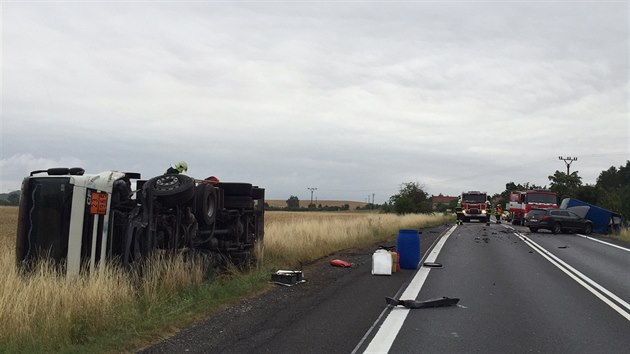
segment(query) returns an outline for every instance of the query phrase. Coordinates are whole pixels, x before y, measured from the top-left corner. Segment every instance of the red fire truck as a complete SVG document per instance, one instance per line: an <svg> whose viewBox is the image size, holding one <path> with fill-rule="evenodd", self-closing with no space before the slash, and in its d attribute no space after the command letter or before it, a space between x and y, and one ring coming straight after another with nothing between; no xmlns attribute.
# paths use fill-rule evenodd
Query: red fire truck
<svg viewBox="0 0 630 354"><path fill-rule="evenodd" d="M457 218L459 222L467 222L473 219L477 219L481 222L488 222L490 217L490 211L486 210L488 205L488 197L486 192L474 191L469 191L467 192L463 192L458 199L458 203L456 210Z"/></svg>
<svg viewBox="0 0 630 354"><path fill-rule="evenodd" d="M558 208L556 193L549 190L529 190L522 192L512 192L510 196L510 201L508 204L508 208L513 225L523 225L525 215L533 208L542 208L546 209L553 208Z"/></svg>

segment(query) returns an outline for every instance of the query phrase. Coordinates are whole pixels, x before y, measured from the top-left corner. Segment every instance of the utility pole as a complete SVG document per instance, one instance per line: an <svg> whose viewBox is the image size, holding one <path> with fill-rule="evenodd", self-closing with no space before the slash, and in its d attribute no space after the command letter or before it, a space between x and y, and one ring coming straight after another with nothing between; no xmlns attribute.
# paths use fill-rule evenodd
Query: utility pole
<svg viewBox="0 0 630 354"><path fill-rule="evenodd" d="M573 161L577 161L578 158L576 157L565 157L559 156L559 160L563 160L565 162L567 169L567 177L570 173L570 166Z"/></svg>
<svg viewBox="0 0 630 354"><path fill-rule="evenodd" d="M308 191L309 189L311 193L311 197L309 206L312 205L313 205L313 192L319 188L313 187L307 187Z"/></svg>
<svg viewBox="0 0 630 354"><path fill-rule="evenodd" d="M372 193L372 209L376 208L375 207L374 203L375 203L374 199L375 197L375 193Z"/></svg>

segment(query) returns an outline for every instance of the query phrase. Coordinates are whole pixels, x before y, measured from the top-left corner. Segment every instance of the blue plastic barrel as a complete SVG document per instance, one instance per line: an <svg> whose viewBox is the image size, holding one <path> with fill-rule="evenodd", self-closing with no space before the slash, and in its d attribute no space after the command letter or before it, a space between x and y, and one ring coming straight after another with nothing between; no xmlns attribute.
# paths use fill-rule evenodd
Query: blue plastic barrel
<svg viewBox="0 0 630 354"><path fill-rule="evenodd" d="M419 230L406 229L401 229L398 234L397 243L397 249L400 259L400 268L405 269L417 269L420 259L420 234Z"/></svg>

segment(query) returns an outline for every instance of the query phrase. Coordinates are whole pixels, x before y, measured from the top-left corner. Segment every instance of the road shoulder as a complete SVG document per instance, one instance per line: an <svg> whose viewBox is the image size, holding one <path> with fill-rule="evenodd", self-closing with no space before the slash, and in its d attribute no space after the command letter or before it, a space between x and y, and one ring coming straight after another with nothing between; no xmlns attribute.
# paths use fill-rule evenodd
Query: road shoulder
<svg viewBox="0 0 630 354"><path fill-rule="evenodd" d="M302 270L307 282L291 287L278 286L256 297L244 300L216 313L210 317L182 330L174 336L143 350L142 353L191 352L233 353L254 352L286 352L317 353L324 351L351 352L376 319L385 306L384 296L393 296L413 275L413 270L404 270L391 276L371 276L371 256L378 245L341 251L305 266ZM421 252L425 252L450 225L421 229ZM341 259L355 264L352 268L333 267L328 262L333 259ZM395 245L395 234L385 245L390 246Z"/></svg>

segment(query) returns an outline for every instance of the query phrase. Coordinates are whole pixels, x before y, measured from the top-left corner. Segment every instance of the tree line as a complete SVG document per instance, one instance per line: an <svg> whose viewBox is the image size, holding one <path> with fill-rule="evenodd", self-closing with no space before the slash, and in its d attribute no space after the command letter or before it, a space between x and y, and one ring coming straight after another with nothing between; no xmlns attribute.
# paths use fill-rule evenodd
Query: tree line
<svg viewBox="0 0 630 354"><path fill-rule="evenodd" d="M492 196L493 202L506 205L512 192L536 189L548 189L557 193L559 203L566 197L578 199L622 214L626 219L630 218L630 161L626 161L626 165L617 167L613 166L599 174L595 184L584 184L578 170L568 174L557 169L553 175L548 176L549 186L540 186L527 182L517 184L513 181L506 183L505 190ZM381 205L370 203L357 210L377 210L387 213L407 214L412 213L429 213L434 212L430 197L422 185L417 182L402 183L398 193L390 197L388 201ZM265 203L265 210L314 211L345 211L350 210L350 205L334 206L311 204L307 207L299 207L300 202L297 196L292 196L286 201L287 207L272 207ZM19 205L20 191L14 191L7 194L0 195L0 205L8 205L15 206ZM444 211L454 208L455 201L449 205L440 205L436 211Z"/></svg>
<svg viewBox="0 0 630 354"><path fill-rule="evenodd" d="M505 190L492 196L493 202L504 206L509 202L510 194L517 191L525 191L535 189L549 189L557 194L558 204L565 198L573 198L617 212L621 213L626 219L630 218L630 161L626 161L625 166L616 167L612 166L608 169L601 172L598 177L595 184L584 184L578 170L569 174L556 170L553 175L548 176L549 186L539 186L528 182L520 184L509 182L505 184ZM389 202L382 206L382 212L395 212L399 214L414 213L430 213L434 211L429 197L420 184L416 182L402 183L399 193L391 197ZM437 211L453 210L456 200L449 205L441 205Z"/></svg>
<svg viewBox="0 0 630 354"><path fill-rule="evenodd" d="M300 201L297 196L291 195L286 201L287 207L274 207L265 202L265 210L272 211L345 211L350 210L350 205L346 203L340 206L331 206L319 204L317 206L314 202L307 207L300 207Z"/></svg>

